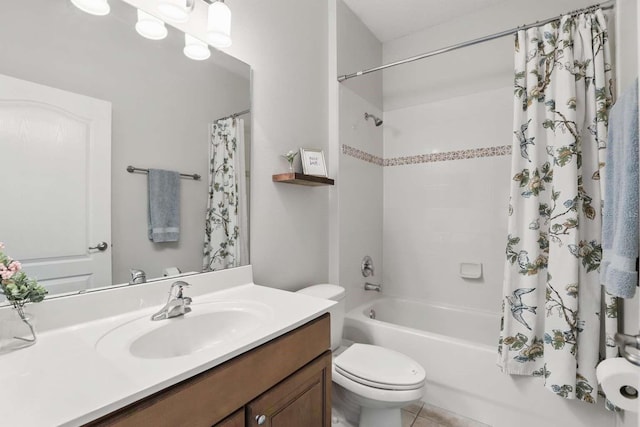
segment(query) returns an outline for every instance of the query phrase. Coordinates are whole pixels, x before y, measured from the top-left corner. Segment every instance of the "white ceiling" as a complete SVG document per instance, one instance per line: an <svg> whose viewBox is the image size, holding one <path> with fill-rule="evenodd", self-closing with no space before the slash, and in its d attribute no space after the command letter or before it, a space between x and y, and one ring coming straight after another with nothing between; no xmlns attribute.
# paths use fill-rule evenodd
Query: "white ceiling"
<svg viewBox="0 0 640 427"><path fill-rule="evenodd" d="M490 7L508 0L344 0L348 6L374 34L382 43L401 37L414 32L446 22L460 16L472 13L484 8Z"/></svg>

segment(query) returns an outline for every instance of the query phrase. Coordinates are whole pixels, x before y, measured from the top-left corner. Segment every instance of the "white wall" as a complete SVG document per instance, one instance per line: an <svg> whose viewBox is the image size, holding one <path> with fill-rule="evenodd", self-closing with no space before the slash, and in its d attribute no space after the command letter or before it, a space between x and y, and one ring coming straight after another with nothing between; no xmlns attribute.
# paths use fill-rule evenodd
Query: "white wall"
<svg viewBox="0 0 640 427"><path fill-rule="evenodd" d="M342 0L337 0L337 37L338 41L337 52L337 75L340 76L375 67L382 65L382 44ZM376 107L382 110L383 104L382 82L383 74L378 72L342 82L340 86L349 89Z"/></svg>
<svg viewBox="0 0 640 427"><path fill-rule="evenodd" d="M327 2L310 0L285 1L244 0L228 2L233 14L232 35L234 44L226 52L251 65L253 70L252 140L251 239L250 244L255 283L286 289L296 289L307 284L325 282L328 278L329 231L328 210L329 194L338 190L328 187L309 187L272 183L271 175L287 171L287 163L280 155L298 147L319 148L328 151L328 33L329 23Z"/></svg>
<svg viewBox="0 0 640 427"><path fill-rule="evenodd" d="M513 61L513 37L509 36L386 70L383 79L385 111L416 105L436 100L494 89L504 86L505 79L512 79ZM388 63L481 37L529 23L549 18L568 11L593 4L593 0L539 0L534 2L521 0L509 0L436 26L385 43L383 50L383 62Z"/></svg>
<svg viewBox="0 0 640 427"><path fill-rule="evenodd" d="M375 292L364 292L365 281L377 284L381 283L383 275L382 261L382 176L382 166L346 155L340 150L339 155L339 178L338 182L339 200L338 219L339 283L346 288L346 304L348 309L378 296ZM364 116L365 111L382 118L382 77L379 72L361 78L348 81L339 85L339 145L344 144L382 159L382 143L383 127L376 127L372 120L365 121ZM345 74L380 65L382 57L382 45L369 30L342 1L337 0L337 62L338 74ZM364 278L361 272L361 262L365 255L371 256L374 262L375 276Z"/></svg>
<svg viewBox="0 0 640 427"><path fill-rule="evenodd" d="M346 288L346 305L348 309L379 296L376 292L364 291L365 282L380 284L384 278L382 237L383 221L383 169L381 165L369 162L341 153L340 158L340 233L339 237L340 259L340 284ZM370 121L365 121L363 117L364 111L381 117L380 110L347 88L340 88L340 142L349 146L382 158L382 127L377 127ZM361 261L366 254L372 257L375 271L373 276L366 278L361 274Z"/></svg>

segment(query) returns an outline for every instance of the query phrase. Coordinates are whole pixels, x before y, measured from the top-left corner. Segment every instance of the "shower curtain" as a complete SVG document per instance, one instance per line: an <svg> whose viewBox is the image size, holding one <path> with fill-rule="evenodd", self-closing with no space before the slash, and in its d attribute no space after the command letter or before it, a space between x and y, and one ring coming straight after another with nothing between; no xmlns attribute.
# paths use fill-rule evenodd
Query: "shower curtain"
<svg viewBox="0 0 640 427"><path fill-rule="evenodd" d="M499 365L504 373L543 377L546 388L563 397L595 403L597 396L596 368L601 344L610 358L617 352L613 338L617 324L616 298L602 294L598 273L601 259L601 209L608 109L612 102L612 77L606 22L601 9L574 16L565 16L544 26L518 31L515 41L515 108L511 192L503 296L503 314L499 344ZM606 325L605 342L600 343L602 325Z"/></svg>
<svg viewBox="0 0 640 427"><path fill-rule="evenodd" d="M244 120L236 118L229 118L216 121L211 127L209 150L209 180L208 203L206 214L203 271L212 271L240 266L248 264L248 225L246 195L246 182L244 152Z"/></svg>

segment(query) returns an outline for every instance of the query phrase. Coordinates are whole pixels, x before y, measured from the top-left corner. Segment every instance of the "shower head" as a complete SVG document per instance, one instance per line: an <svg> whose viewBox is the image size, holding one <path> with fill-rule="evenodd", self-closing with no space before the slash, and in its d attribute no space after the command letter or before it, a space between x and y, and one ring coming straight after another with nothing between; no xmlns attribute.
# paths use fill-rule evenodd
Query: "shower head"
<svg viewBox="0 0 640 427"><path fill-rule="evenodd" d="M371 117L374 121L376 127L378 127L382 125L384 121L372 114L370 114L365 112L364 116L365 120L367 120Z"/></svg>

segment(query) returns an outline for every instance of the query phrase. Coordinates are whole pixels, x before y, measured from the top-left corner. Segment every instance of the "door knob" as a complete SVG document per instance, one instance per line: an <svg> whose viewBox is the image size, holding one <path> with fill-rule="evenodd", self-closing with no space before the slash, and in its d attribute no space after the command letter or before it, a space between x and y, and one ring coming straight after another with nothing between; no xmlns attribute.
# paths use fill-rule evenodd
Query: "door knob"
<svg viewBox="0 0 640 427"><path fill-rule="evenodd" d="M255 418L258 425L264 425L266 420L266 416L264 415L257 415Z"/></svg>
<svg viewBox="0 0 640 427"><path fill-rule="evenodd" d="M109 246L108 243L104 242L100 242L95 247L91 247L87 248L90 250L94 250L105 251L108 247Z"/></svg>

